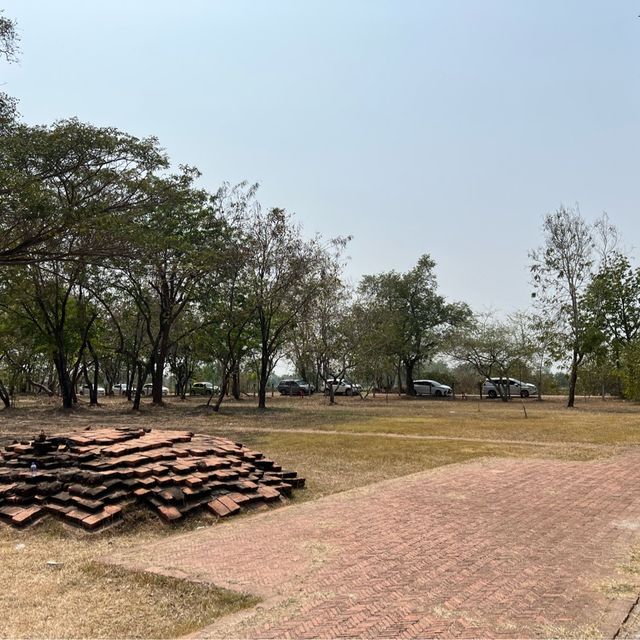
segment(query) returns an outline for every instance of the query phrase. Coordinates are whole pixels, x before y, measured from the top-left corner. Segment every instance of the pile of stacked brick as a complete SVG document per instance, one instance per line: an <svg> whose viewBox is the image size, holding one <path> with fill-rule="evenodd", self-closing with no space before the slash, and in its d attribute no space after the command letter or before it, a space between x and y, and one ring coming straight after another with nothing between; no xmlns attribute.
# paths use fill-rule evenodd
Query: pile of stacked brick
<svg viewBox="0 0 640 640"><path fill-rule="evenodd" d="M220 518L240 512L241 508L254 503L277 501L283 496L290 497L293 489L303 487L305 481L292 471L283 471L280 465L260 453L226 439L188 432L126 428L105 428L46 436L43 432L32 441L9 444L0 454L0 519L18 528L30 525L50 515L87 530L101 529L120 519L124 509L144 506L153 510L166 522L177 521L198 510L207 509Z"/></svg>

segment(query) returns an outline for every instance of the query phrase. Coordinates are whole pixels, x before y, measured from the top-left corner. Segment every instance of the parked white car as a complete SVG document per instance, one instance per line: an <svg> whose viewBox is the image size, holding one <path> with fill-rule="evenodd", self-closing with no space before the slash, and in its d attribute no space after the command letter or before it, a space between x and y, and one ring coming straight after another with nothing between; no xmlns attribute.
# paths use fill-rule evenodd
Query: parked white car
<svg viewBox="0 0 640 640"><path fill-rule="evenodd" d="M508 396L515 397L527 398L531 396L538 396L538 391L536 385L528 383L512 378L492 378L484 381L482 389L483 394L491 398L496 398L499 394L496 385L500 385L505 391Z"/></svg>
<svg viewBox="0 0 640 640"><path fill-rule="evenodd" d="M346 379L341 380L337 379L329 379L325 382L324 391L324 395L330 395L330 390L333 385L335 395L345 395L350 396L359 394L361 391L361 385L353 383Z"/></svg>
<svg viewBox="0 0 640 640"><path fill-rule="evenodd" d="M440 397L451 396L452 392L452 388L436 381L427 379L421 380L414 380L414 386L416 395L422 396L423 395Z"/></svg>
<svg viewBox="0 0 640 640"><path fill-rule="evenodd" d="M114 394L117 395L126 395L128 389L128 385L125 383L121 383L113 385L112 389Z"/></svg>
<svg viewBox="0 0 640 640"><path fill-rule="evenodd" d="M90 391L88 385L81 385L83 386L79 389L79 393L82 395L89 395ZM98 385L97 390L97 395L100 396L105 396L106 392L104 387Z"/></svg>
<svg viewBox="0 0 640 640"><path fill-rule="evenodd" d="M151 395L153 386L152 383L146 383L143 387L143 392L142 390L143 395ZM162 390L162 395L165 396L169 394L169 388L163 385Z"/></svg>

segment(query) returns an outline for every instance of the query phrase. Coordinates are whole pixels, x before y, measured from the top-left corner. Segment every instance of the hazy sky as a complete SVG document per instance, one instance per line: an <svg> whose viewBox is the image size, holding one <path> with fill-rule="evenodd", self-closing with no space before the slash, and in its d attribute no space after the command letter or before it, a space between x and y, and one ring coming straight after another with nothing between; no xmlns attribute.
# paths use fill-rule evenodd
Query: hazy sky
<svg viewBox="0 0 640 640"><path fill-rule="evenodd" d="M540 244L541 216L562 204L577 204L590 221L606 210L620 229L628 248L640 247L639 193L640 183L640 0L329 1L81 0L3 0L4 15L17 20L22 40L21 63L0 68L6 92L20 98L20 110L27 123L48 123L71 115L98 125L112 125L139 136L156 135L175 163L195 164L203 173L203 185L213 190L223 181L259 181L262 204L282 206L296 213L307 234L352 235L348 273L354 284L363 273L410 269L423 252L436 259L440 291L450 299L465 300L476 309L511 310L529 305L528 251Z"/></svg>

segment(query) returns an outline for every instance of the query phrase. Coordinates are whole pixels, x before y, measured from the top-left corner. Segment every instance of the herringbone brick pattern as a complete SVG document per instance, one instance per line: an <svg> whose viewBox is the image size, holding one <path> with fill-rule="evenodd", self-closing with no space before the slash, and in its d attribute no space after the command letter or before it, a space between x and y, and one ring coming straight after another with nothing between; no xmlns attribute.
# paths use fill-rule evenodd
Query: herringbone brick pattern
<svg viewBox="0 0 640 640"><path fill-rule="evenodd" d="M389 481L299 505L294 505L155 543L110 560L136 568L209 581L223 587L263 595L263 605L240 618L222 620L199 633L200 637L321 638L394 637L539 637L586 632L612 636L636 597L612 597L604 584L620 578L618 566L628 558L632 545L640 539L640 453L590 463L537 460L493 460L439 469Z"/></svg>

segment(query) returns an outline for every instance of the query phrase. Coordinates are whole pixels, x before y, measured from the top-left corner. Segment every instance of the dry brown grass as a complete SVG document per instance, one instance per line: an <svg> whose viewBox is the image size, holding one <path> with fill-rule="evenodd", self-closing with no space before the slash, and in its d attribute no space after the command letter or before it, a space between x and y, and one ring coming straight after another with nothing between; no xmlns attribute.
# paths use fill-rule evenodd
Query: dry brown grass
<svg viewBox="0 0 640 640"><path fill-rule="evenodd" d="M124 534L114 530L98 535L88 536L65 529L59 523L48 523L27 531L15 531L3 526L0 538L0 578L4 587L0 590L0 636L8 638L123 638L176 637L199 629L218 617L255 604L256 598L226 591L210 586L143 573L128 572L118 568L94 563L95 559L121 549L156 539L169 532L154 532L151 527L136 527Z"/></svg>
<svg viewBox="0 0 640 640"><path fill-rule="evenodd" d="M269 411L258 413L252 400L225 403L219 415L204 406L202 399L170 400L165 408L144 407L142 412L132 415L125 400L107 398L99 408L80 407L69 413L61 412L56 401L21 399L16 407L0 413L0 439L25 438L44 429L47 433L104 425L138 425L159 428L182 428L226 436L251 445L308 478L308 489L297 493L295 500L306 500L388 478L483 457L548 457L584 460L611 454L640 442L640 407L634 404L599 400L581 401L573 411L564 408L562 399L526 402L527 419L520 402L403 400L385 396L374 399L340 398L336 406L329 406L323 398L273 398ZM22 532L0 527L0 623L1 637L175 637L211 622L214 618L253 604L254 600L207 586L142 574L133 574L95 564L97 557L174 533L149 516L100 535L89 536L51 524ZM206 517L202 521L189 520L182 528L212 524ZM62 564L49 566L49 559Z"/></svg>

